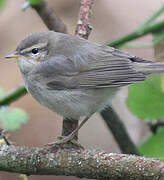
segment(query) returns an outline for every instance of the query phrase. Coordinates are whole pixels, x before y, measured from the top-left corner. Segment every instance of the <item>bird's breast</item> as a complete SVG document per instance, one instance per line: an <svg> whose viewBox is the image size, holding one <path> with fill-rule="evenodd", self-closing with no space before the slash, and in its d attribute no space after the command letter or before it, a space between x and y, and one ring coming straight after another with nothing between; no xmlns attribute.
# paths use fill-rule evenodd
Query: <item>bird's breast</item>
<svg viewBox="0 0 164 180"><path fill-rule="evenodd" d="M30 94L41 104L47 107L53 111L63 116L68 118L77 119L82 116L86 116L97 111L98 111L102 110L105 106L109 105L117 89L113 88L108 88L96 90L92 89L88 90L84 89L80 90L72 90L74 89L68 90L50 90L45 87L47 86L43 86L41 83L31 79L24 78L25 84L25 86Z"/></svg>

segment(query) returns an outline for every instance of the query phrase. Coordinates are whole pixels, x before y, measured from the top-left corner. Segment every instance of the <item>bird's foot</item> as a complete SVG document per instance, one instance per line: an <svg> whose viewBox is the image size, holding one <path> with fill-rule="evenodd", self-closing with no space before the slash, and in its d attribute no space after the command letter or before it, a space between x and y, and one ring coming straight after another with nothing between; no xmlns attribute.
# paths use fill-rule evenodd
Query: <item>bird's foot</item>
<svg viewBox="0 0 164 180"><path fill-rule="evenodd" d="M54 142L49 142L51 143L46 144L46 146L51 147L53 147L57 145L68 145L75 146L81 149L84 149L80 143L74 139L74 135L73 137L71 134L67 136L61 136L57 137L58 140Z"/></svg>

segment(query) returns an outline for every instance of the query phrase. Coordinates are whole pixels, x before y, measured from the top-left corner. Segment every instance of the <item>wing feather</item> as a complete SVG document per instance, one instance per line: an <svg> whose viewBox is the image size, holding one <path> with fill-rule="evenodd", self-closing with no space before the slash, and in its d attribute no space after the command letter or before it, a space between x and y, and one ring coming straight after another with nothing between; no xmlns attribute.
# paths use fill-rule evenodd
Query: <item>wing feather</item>
<svg viewBox="0 0 164 180"><path fill-rule="evenodd" d="M91 44L93 47L87 50L87 47L85 55L84 54L85 47L83 50L83 54L80 54L80 51L76 52L74 56L59 55L47 60L47 62L41 62L36 71L37 71L38 77L40 77L41 82L46 84L47 88L54 90L55 89L61 90L66 89L81 89L79 88L91 89L121 86L127 85L137 81L142 81L146 78L144 74L136 71L133 67L133 61L143 61L137 57L131 55L122 51L109 47ZM81 63L83 61L86 63Z"/></svg>

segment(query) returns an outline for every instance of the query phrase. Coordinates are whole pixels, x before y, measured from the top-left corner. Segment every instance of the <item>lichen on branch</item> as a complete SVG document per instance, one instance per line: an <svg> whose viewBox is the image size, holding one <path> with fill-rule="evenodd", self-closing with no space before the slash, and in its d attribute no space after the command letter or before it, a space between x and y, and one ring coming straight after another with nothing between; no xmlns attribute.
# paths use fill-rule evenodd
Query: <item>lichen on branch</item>
<svg viewBox="0 0 164 180"><path fill-rule="evenodd" d="M75 148L73 148L67 144L60 146L56 146L50 149L46 148L30 147L22 147L14 146L0 145L0 171L4 171L21 173L31 175L57 175L76 176L81 178L98 179L110 179L114 180L118 179L135 180L149 180L153 179L164 180L164 162L156 159L143 157L132 155L109 153L97 150L86 150Z"/></svg>
<svg viewBox="0 0 164 180"><path fill-rule="evenodd" d="M76 27L75 31L75 35L78 37L85 38L83 39L88 39L89 36L92 29L90 24L89 22L89 18L91 13L91 9L94 2L94 0L81 0L80 3L79 16Z"/></svg>

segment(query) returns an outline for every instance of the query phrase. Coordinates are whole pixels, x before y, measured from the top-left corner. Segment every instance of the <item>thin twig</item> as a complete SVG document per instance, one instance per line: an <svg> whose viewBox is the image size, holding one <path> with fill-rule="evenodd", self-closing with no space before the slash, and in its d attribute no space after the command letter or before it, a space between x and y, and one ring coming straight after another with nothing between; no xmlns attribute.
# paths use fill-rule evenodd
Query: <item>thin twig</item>
<svg viewBox="0 0 164 180"><path fill-rule="evenodd" d="M81 149L77 150L69 148L70 147L65 148L58 146L51 149L34 147L20 147L14 146L0 145L0 171L6 171L25 174L32 175L57 175L76 176L81 178L96 179L110 179L115 180L119 179L134 180L155 180L153 179L164 180L164 162L156 159L151 158L147 158L133 155L120 154L108 153L96 150L83 150Z"/></svg>
<svg viewBox="0 0 164 180"><path fill-rule="evenodd" d="M8 93L7 95L0 99L0 106L3 106L8 105L13 102L15 101L22 96L24 96L27 92L27 91L24 86L25 85L22 85L20 86L12 91L13 92Z"/></svg>
<svg viewBox="0 0 164 180"><path fill-rule="evenodd" d="M52 9L48 8L46 3L44 0L43 2L38 4L39 5L32 6L36 11L43 21L50 31L51 30L58 32L67 33L67 28L65 24L63 22L60 17L56 15Z"/></svg>
<svg viewBox="0 0 164 180"><path fill-rule="evenodd" d="M164 22L162 19L160 22L159 20L156 24L155 22L154 24L149 26L145 26L145 27L139 30L136 30L128 34L124 35L123 36L116 39L106 44L109 46L116 47L117 47L117 48L121 46L126 42L133 40L148 34L151 33L158 31L164 28Z"/></svg>
<svg viewBox="0 0 164 180"><path fill-rule="evenodd" d="M87 39L88 39L89 36L92 29L90 25L89 20L91 12L91 9L94 2L94 0L81 0L80 3L79 17L77 23L77 25L75 31L75 35L82 38Z"/></svg>
<svg viewBox="0 0 164 180"><path fill-rule="evenodd" d="M142 24L137 28L139 30L153 23L156 19L157 18L164 12L164 5L163 5L153 13L152 16L151 16Z"/></svg>

